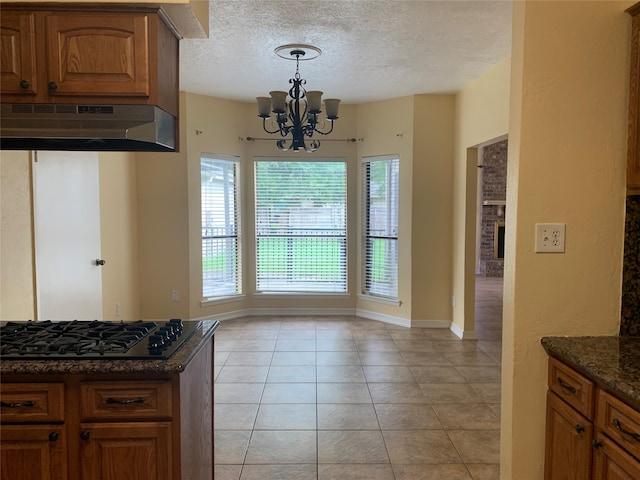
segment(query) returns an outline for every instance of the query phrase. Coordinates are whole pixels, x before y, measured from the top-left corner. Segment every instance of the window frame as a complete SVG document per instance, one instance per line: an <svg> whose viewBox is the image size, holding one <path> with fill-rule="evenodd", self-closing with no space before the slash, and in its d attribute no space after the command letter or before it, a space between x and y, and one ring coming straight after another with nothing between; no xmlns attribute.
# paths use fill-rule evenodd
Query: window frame
<svg viewBox="0 0 640 480"><path fill-rule="evenodd" d="M346 157L315 157L311 159L307 157L255 157L253 173L254 197L254 240L255 244L254 253L254 268L255 295L276 295L301 297L306 296L314 297L323 296L341 296L348 295L349 284L348 279L348 221L347 217L348 181L348 163ZM258 164L266 162L293 163L325 163L329 162L342 164L344 170L342 197L342 228L336 228L342 233L334 236L326 235L325 237L338 238L342 243L340 249L341 270L336 282L330 282L326 284L341 285L340 289L331 288L324 290L318 287L319 283L313 284L314 288L294 288L298 282L291 283L291 288L265 288L264 282L260 277L260 238L266 238L266 235L260 235L261 221L260 202L258 190L260 186L260 180L258 174ZM323 235L309 235L298 237L289 236L293 238L322 239ZM331 229L326 227L312 227L307 229L320 228L325 231Z"/></svg>
<svg viewBox="0 0 640 480"><path fill-rule="evenodd" d="M399 190L400 168L400 156L395 154L362 157L361 170L362 179L361 186L361 224L362 234L361 247L362 251L360 264L361 272L361 278L360 295L366 298L393 304L399 306L399 279L398 270L399 240L399 207L400 199ZM394 198L386 198L385 207L389 208L389 203L395 204L390 208L396 208L394 212L386 212L386 231L382 235L371 235L371 184L370 165L375 162L388 162L388 168L393 169L393 162L396 166L394 171L387 174L392 176ZM372 288L374 267L371 260L374 256L372 243L376 241L390 243L385 249L391 248L394 260L392 263L385 253L384 266L384 275L392 273L392 288L386 294L383 288L376 290ZM389 177L387 176L385 183L387 191L389 187ZM387 226L395 221L395 226Z"/></svg>
<svg viewBox="0 0 640 480"><path fill-rule="evenodd" d="M201 183L200 188L200 205L201 253L201 286L202 306L244 296L244 282L242 250L243 246L242 229L242 193L241 162L239 156L208 153L201 153L200 160ZM233 186L234 190L233 195L235 211L230 216L235 217L234 224L234 229L232 233L226 232L222 235L205 235L205 228L204 215L204 197L202 177L203 173L203 164L205 160L232 165L234 177ZM232 269L234 290L206 291L205 266L205 239L228 239L235 239L235 264ZM229 211L224 207L225 223L228 223ZM213 293L208 295L205 293Z"/></svg>

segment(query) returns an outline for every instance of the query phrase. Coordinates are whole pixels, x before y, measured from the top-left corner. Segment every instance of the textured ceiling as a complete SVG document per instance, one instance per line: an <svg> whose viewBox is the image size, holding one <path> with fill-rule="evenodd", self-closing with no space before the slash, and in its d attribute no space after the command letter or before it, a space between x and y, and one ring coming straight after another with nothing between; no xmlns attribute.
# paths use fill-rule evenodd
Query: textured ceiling
<svg viewBox="0 0 640 480"><path fill-rule="evenodd" d="M346 103L359 103L423 93L450 93L458 91L473 79L477 78L511 52L511 0L464 1L456 0L431 1L377 0L308 1L270 0L210 0L210 35L208 39L183 39L180 45L180 90L233 100L252 101L272 90L288 90L288 81L295 72L295 62L278 57L273 50L280 45L295 43L310 44L320 48L323 53L317 59L300 62L300 72L310 90L323 90L326 98L340 98Z"/></svg>

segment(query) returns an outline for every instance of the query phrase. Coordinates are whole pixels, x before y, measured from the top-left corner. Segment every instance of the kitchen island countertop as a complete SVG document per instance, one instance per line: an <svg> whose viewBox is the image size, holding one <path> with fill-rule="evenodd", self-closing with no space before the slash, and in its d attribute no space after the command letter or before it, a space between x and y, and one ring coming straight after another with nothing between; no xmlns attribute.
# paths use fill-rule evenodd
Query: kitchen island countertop
<svg viewBox="0 0 640 480"><path fill-rule="evenodd" d="M39 360L3 359L0 363L0 375L11 374L62 374L117 373L162 373L169 374L182 372L196 354L216 332L220 325L218 321L208 320L210 321L202 321L202 328L194 332L192 336L168 359L90 359L74 358L62 360L45 359Z"/></svg>
<svg viewBox="0 0 640 480"><path fill-rule="evenodd" d="M637 410L640 410L640 337L616 336L592 336L590 337L542 337L541 342L547 353L565 363L592 380L602 388L610 392L626 402Z"/></svg>

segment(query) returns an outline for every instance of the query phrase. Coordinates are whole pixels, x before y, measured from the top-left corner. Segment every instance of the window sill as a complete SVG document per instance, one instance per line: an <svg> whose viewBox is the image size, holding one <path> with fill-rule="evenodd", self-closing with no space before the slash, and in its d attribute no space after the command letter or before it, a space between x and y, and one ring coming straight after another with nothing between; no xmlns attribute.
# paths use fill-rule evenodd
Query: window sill
<svg viewBox="0 0 640 480"><path fill-rule="evenodd" d="M378 303L381 303L393 306L399 307L403 303L399 299L382 297L371 295L363 294L359 294L358 297L359 300L370 301Z"/></svg>
<svg viewBox="0 0 640 480"><path fill-rule="evenodd" d="M217 297L213 297L205 299L200 302L200 307L205 307L219 304L236 302L244 299L247 296L243 294L236 294L238 295L233 295Z"/></svg>

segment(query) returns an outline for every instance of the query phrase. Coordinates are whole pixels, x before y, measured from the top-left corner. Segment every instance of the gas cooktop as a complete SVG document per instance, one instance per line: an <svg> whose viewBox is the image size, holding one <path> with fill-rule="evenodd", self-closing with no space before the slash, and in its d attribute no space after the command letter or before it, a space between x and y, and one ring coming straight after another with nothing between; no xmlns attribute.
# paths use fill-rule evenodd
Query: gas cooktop
<svg viewBox="0 0 640 480"><path fill-rule="evenodd" d="M20 359L149 359L167 359L187 341L202 326L202 322L184 322L179 319L172 319L163 323L139 321L132 322L86 321L42 321L8 322L0 328L0 356L1 360Z"/></svg>

